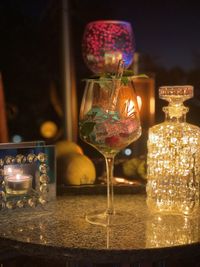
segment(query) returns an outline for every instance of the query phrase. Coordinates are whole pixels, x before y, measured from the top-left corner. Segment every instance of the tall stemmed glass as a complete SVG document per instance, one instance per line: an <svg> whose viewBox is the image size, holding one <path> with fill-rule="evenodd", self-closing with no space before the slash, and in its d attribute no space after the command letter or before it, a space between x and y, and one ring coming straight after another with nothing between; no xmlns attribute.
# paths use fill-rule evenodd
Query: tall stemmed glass
<svg viewBox="0 0 200 267"><path fill-rule="evenodd" d="M105 157L107 178L107 208L103 211L95 211L86 215L86 220L91 223L106 226L110 221L110 225L116 222L118 212L117 214L114 207L113 186L113 174L114 158L117 153L125 147L137 139L138 139L141 134L141 129L137 101L136 96L130 81L123 82L120 78L117 77L109 79L104 78L96 79L86 79L86 86L81 105L79 127L80 135L81 139L95 148Z"/></svg>

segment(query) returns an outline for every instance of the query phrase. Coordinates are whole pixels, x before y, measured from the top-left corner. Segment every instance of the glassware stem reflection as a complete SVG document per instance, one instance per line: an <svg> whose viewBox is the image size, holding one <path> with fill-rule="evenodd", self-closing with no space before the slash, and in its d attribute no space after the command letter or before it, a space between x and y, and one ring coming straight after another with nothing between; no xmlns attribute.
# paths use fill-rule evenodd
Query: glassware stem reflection
<svg viewBox="0 0 200 267"><path fill-rule="evenodd" d="M112 157L105 157L106 162L106 166L107 182L108 186L107 187L107 214L113 215L115 213L114 206L114 200L113 183L113 172L114 160L114 156Z"/></svg>

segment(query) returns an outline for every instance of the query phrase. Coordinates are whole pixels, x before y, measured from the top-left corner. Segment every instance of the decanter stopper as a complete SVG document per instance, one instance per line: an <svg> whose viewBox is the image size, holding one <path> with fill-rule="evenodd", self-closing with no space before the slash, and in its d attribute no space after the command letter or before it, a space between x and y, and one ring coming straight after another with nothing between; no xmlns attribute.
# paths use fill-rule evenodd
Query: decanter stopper
<svg viewBox="0 0 200 267"><path fill-rule="evenodd" d="M163 86L159 88L159 97L162 99L167 100L170 104L173 103L181 103L188 99L192 98L193 96L193 86L189 85L186 85L182 86Z"/></svg>

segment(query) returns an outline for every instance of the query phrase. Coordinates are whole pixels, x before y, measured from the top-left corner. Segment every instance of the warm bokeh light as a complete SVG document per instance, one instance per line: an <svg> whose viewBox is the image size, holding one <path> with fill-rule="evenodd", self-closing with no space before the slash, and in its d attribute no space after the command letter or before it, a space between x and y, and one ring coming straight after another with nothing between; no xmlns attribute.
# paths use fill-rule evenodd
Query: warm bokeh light
<svg viewBox="0 0 200 267"><path fill-rule="evenodd" d="M43 137L48 138L52 138L57 134L58 128L56 124L52 121L46 121L41 125L40 130L40 132Z"/></svg>

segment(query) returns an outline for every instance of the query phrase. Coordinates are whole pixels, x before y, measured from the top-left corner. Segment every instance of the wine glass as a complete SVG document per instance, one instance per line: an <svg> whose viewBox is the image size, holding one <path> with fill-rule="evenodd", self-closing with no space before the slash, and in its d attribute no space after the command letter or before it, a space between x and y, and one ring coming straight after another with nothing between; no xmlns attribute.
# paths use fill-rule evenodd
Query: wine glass
<svg viewBox="0 0 200 267"><path fill-rule="evenodd" d="M98 79L87 79L84 94L82 100L80 111L79 130L81 139L95 148L104 156L106 163L107 185L107 208L103 211L95 211L86 215L86 220L91 223L105 226L109 224L113 224L116 219L118 214L115 210L114 206L113 189L113 168L115 155L121 150L140 137L141 133L141 129L138 106L136 96L130 79L124 83L120 78L114 78L110 79L104 78Z"/></svg>

